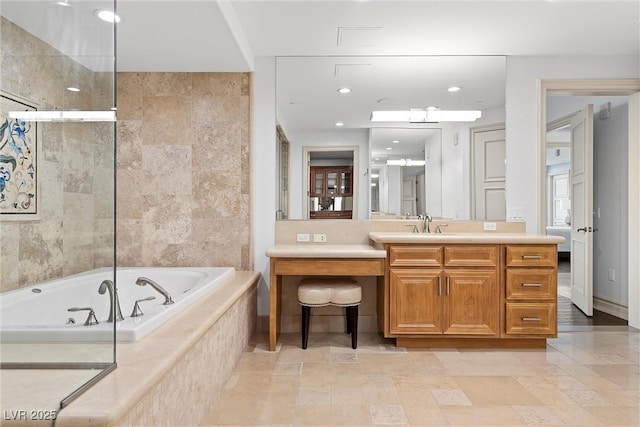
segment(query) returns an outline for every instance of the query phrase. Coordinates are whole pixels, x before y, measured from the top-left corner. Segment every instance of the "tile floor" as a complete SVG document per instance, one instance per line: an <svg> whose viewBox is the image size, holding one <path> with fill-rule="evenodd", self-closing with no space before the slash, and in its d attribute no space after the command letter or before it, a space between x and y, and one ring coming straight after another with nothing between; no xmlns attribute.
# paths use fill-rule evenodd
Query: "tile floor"
<svg viewBox="0 0 640 427"><path fill-rule="evenodd" d="M357 351L350 349L349 335L311 333L308 350L300 349L299 334L281 334L277 352L267 352L267 335L257 335L247 349L206 420L206 425L264 426L530 426L640 426L640 331L619 327L593 327L588 331L560 332L558 339L550 339L546 349L526 350L401 349L375 334L360 334Z"/></svg>

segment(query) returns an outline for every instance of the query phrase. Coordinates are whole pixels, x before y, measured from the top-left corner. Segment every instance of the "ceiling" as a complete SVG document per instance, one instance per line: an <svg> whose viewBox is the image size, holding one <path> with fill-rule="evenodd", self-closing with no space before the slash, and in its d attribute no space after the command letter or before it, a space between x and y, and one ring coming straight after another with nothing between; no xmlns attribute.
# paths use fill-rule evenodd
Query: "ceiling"
<svg viewBox="0 0 640 427"><path fill-rule="evenodd" d="M332 129L336 121L343 121L346 128L360 129L370 127L369 115L372 108L387 109L419 108L434 104L444 109L486 109L504 106L504 55L638 55L640 51L640 2L633 0L576 1L572 0L439 1L435 0L344 0L340 1L318 0L118 0L115 7L122 20L117 26L117 71L214 72L253 71L255 56L278 56L278 112L293 132ZM92 69L111 69L113 54L113 27L104 23L95 24L94 9L113 7L113 0L69 0L71 7L56 6L53 0L1 0L0 7L2 15ZM463 85L463 90L454 97L443 91L451 84ZM342 85L352 86L353 92L342 99L335 89ZM455 58L460 55L488 58Z"/></svg>
<svg viewBox="0 0 640 427"><path fill-rule="evenodd" d="M485 0L450 1L426 0L401 1L397 0L275 0L117 0L116 7L123 20L118 25L118 70L123 71L251 71L254 56L397 55L637 55L639 51L640 7L638 0L536 0L532 1L516 0L489 1ZM89 52L89 46L102 46L95 38L104 36L91 22L93 9L113 6L113 0L68 0L72 7L57 7L52 0L1 0L0 13L68 54L77 55Z"/></svg>

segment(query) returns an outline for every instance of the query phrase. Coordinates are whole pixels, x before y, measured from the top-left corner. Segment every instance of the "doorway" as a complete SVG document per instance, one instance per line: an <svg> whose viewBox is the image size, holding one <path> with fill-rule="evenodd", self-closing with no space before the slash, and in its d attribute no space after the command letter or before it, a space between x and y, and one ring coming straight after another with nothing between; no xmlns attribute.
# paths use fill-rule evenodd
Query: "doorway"
<svg viewBox="0 0 640 427"><path fill-rule="evenodd" d="M304 178L303 212L306 219L349 219L358 218L358 180L356 179L358 172L358 146L345 146L343 147L303 147L304 169L305 167Z"/></svg>
<svg viewBox="0 0 640 427"><path fill-rule="evenodd" d="M624 161L628 163L629 173L625 179L628 189L621 197L625 200L624 210L628 218L623 225L628 228L628 241L624 243L625 254L624 258L625 264L621 271L615 272L626 276L625 283L621 283L628 296L628 310L629 326L638 327L640 323L640 303L638 299L639 290L638 277L639 269L637 262L640 247L635 241L640 233L637 224L640 219L637 208L638 204L640 184L640 175L637 171L640 158L640 149L637 143L637 137L640 132L637 117L640 106L640 80L634 79L625 80L587 80L543 81L541 85L539 122L540 126L539 138L539 145L541 149L541 159L545 159L548 148L547 141L547 119L548 97L557 95L561 97L590 96L623 96L629 99L628 120L628 149L626 148ZM540 175L539 197L540 219L548 218L551 211L550 200L546 190L548 177L546 162L542 161L544 171ZM548 222L540 220L540 232L545 233ZM598 215L597 206L594 210L594 215ZM596 106L596 117L600 108ZM562 274L562 265L559 272ZM614 275L619 280L620 276Z"/></svg>

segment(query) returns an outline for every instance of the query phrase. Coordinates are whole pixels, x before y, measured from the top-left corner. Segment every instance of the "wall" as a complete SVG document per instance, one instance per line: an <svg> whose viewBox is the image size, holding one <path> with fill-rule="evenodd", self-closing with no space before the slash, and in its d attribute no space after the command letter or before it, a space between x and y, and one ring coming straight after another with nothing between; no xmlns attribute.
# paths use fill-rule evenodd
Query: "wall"
<svg viewBox="0 0 640 427"><path fill-rule="evenodd" d="M249 154L250 94L249 73L118 73L117 220L117 265L122 266L230 266L240 270L251 270L250 237L250 167Z"/></svg>
<svg viewBox="0 0 640 427"><path fill-rule="evenodd" d="M40 197L39 203L40 219L35 221L0 222L0 291L10 290L100 267L113 265L113 169L114 123L40 123L38 166ZM1 56L0 87L3 91L31 100L38 104L39 110L61 110L74 108L82 110L107 110L113 106L113 74L92 72L4 18L0 18L0 52ZM82 90L74 94L66 90L70 81Z"/></svg>
<svg viewBox="0 0 640 427"><path fill-rule="evenodd" d="M296 219L302 219L304 215L302 195L307 193L303 188L305 168L299 166L304 165L303 158L303 147L358 146L359 154L358 174L354 176L354 191L357 179L357 194L361 197L357 198L359 219L368 218L369 214L369 208L368 175L364 175L369 163L368 131L362 130L338 130L331 132L315 132L287 134L290 144L290 213L289 218Z"/></svg>
<svg viewBox="0 0 640 427"><path fill-rule="evenodd" d="M505 117L507 137L507 210L516 207L522 207L528 233L537 233L539 225L544 222L544 218L538 218L538 182L542 167L538 143L538 88L540 79L563 78L637 78L640 74L640 65L637 56L544 57L540 56L508 56L507 60L506 85L506 110ZM262 57L255 70L257 84L254 114L261 127L261 133L256 135L255 143L260 145L254 153L254 159L269 161L268 155L275 154L273 146L275 138L264 132L275 128L275 59ZM275 197L270 189L275 188L275 171L272 180L266 175L254 180L256 203L260 206L274 206L273 213L255 222L254 226L268 227L270 233L275 219ZM273 245L274 239L265 237L254 246L254 254L261 259L264 271L268 273L268 259L263 253ZM443 127L443 163L447 157L447 149L454 147L458 150L462 150L461 144L448 146L444 141L453 141L456 132ZM461 209L447 211L447 198L454 195L443 192L443 215L454 218L459 217ZM260 305L259 314L268 314L268 305L264 302ZM263 301L268 301L268 291L265 286L261 291ZM455 174L449 172L446 176L455 178ZM275 165L275 156L270 164Z"/></svg>
<svg viewBox="0 0 640 427"><path fill-rule="evenodd" d="M637 78L640 74L640 63L637 56L581 56L577 57L509 56L507 60L507 74L506 85L507 185L506 194L508 219L511 209L522 208L527 226L527 231L535 233L544 222L544 218L538 218L538 203L540 175L542 168L538 143L538 123L539 83L541 79L568 79Z"/></svg>

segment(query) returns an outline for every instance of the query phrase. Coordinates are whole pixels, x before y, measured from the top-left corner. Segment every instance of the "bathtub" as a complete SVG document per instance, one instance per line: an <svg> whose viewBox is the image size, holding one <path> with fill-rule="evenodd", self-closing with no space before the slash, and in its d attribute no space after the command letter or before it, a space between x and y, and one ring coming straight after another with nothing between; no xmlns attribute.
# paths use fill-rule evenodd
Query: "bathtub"
<svg viewBox="0 0 640 427"><path fill-rule="evenodd" d="M107 322L110 304L108 293L98 294L98 288L103 280L112 280L113 268L100 268L83 273L0 294L0 338L2 342L79 342L112 341L114 324ZM116 268L116 283L121 309L124 319L115 325L117 341L136 341L140 340L233 274L236 270L231 267L191 268ZM134 283L138 277L147 277L165 288L174 300L174 304L163 306L164 297L150 286L138 286ZM89 311L67 312L70 307L93 307L99 325L84 326ZM135 301L152 296L157 297L150 301L141 302L140 307L144 314L139 317L131 317Z"/></svg>

